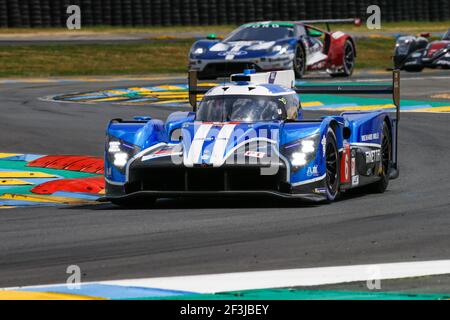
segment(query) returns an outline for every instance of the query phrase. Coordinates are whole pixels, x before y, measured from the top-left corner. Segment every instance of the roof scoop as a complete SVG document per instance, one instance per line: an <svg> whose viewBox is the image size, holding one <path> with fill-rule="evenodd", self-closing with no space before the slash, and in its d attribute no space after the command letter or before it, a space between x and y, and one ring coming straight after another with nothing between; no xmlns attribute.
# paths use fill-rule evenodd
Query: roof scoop
<svg viewBox="0 0 450 320"><path fill-rule="evenodd" d="M250 83L255 85L270 84L274 84L282 86L289 88L293 88L295 85L295 75L293 70L289 70L277 71L270 72L256 73L254 69L246 69L243 73L230 75L230 81L239 84L248 84Z"/></svg>

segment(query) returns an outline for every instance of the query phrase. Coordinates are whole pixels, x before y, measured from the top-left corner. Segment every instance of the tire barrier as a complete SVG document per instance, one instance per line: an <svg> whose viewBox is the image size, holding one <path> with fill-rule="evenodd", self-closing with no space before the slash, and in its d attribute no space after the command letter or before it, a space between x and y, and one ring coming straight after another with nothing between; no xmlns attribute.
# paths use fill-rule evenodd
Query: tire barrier
<svg viewBox="0 0 450 320"><path fill-rule="evenodd" d="M97 25L129 26L158 25L168 26L175 25L198 25L239 24L251 21L268 20L338 19L358 16L362 18L368 17L366 11L369 5L375 4L381 7L383 21L401 21L405 20L428 21L442 21L450 19L450 2L446 0L344 0L340 1L328 0L226 0L0 0L0 27L64 27L68 16L66 10L68 5L79 5L82 13L82 25L88 26Z"/></svg>

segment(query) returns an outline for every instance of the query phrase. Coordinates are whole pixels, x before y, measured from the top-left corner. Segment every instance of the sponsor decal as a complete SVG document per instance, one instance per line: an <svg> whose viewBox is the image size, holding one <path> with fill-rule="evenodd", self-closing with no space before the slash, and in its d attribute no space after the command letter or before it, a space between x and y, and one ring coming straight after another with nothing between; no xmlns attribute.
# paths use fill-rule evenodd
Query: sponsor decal
<svg viewBox="0 0 450 320"><path fill-rule="evenodd" d="M203 155L201 157L202 160L206 160L210 158L210 152L207 150L206 149L203 153Z"/></svg>
<svg viewBox="0 0 450 320"><path fill-rule="evenodd" d="M316 164L315 166L309 167L307 169L307 176L309 177L313 177L311 176L317 177L319 175L318 171L318 167Z"/></svg>
<svg viewBox="0 0 450 320"><path fill-rule="evenodd" d="M269 83L272 84L275 82L275 77L276 79L277 72L271 72L269 76Z"/></svg>
<svg viewBox="0 0 450 320"><path fill-rule="evenodd" d="M321 141L323 156L324 158L326 154L326 136L324 135Z"/></svg>
<svg viewBox="0 0 450 320"><path fill-rule="evenodd" d="M323 194L327 193L326 192L326 188L315 188L314 191L314 193Z"/></svg>
<svg viewBox="0 0 450 320"><path fill-rule="evenodd" d="M279 24L273 23L266 23L262 24L256 24L252 25L252 28L278 28L280 27Z"/></svg>
<svg viewBox="0 0 450 320"><path fill-rule="evenodd" d="M354 157L352 157L351 162L351 175L354 176L356 175L356 158Z"/></svg>
<svg viewBox="0 0 450 320"><path fill-rule="evenodd" d="M250 151L246 151L244 155L248 157L250 157L259 158L259 159L264 157L265 153L264 152Z"/></svg>
<svg viewBox="0 0 450 320"><path fill-rule="evenodd" d="M450 61L444 60L440 60L435 64L442 65L450 65Z"/></svg>
<svg viewBox="0 0 450 320"><path fill-rule="evenodd" d="M226 51L218 53L219 56L229 56L227 55L240 56L245 55L249 52L241 50L239 51Z"/></svg>
<svg viewBox="0 0 450 320"><path fill-rule="evenodd" d="M366 164L370 164L372 163L379 162L381 159L381 152L378 148L378 150L374 150L368 151L365 152Z"/></svg>
<svg viewBox="0 0 450 320"><path fill-rule="evenodd" d="M282 98L277 99L285 105L287 104L287 101L285 97L280 97Z"/></svg>
<svg viewBox="0 0 450 320"><path fill-rule="evenodd" d="M356 175L352 177L352 186L358 186L359 184L359 175Z"/></svg>
<svg viewBox="0 0 450 320"><path fill-rule="evenodd" d="M366 134L368 135L362 135L361 137L361 141L365 142L366 141L376 140L379 139L379 133L375 132L377 133Z"/></svg>
<svg viewBox="0 0 450 320"><path fill-rule="evenodd" d="M350 163L350 146L347 144L346 144L342 155L341 170L342 173L341 178L341 183L349 183L350 181L350 170L351 172Z"/></svg>
<svg viewBox="0 0 450 320"><path fill-rule="evenodd" d="M340 31L336 31L338 32L334 32L332 35L332 36L334 39L338 39L344 36L346 34Z"/></svg>

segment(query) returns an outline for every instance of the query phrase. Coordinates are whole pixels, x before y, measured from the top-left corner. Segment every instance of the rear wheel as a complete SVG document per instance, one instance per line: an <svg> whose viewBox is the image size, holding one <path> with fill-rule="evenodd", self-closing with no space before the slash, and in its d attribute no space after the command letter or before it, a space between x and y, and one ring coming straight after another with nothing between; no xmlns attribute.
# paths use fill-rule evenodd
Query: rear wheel
<svg viewBox="0 0 450 320"><path fill-rule="evenodd" d="M354 69L355 63L355 50L353 45L351 41L347 40L345 43L344 48L343 66L343 70L341 72L333 73L329 74L333 77L348 77L352 75Z"/></svg>
<svg viewBox="0 0 450 320"><path fill-rule="evenodd" d="M296 48L295 57L294 56L293 66L296 78L302 78L305 72L306 61L305 54L304 50L303 50L302 46L298 45Z"/></svg>
<svg viewBox="0 0 450 320"><path fill-rule="evenodd" d="M325 156L326 160L326 172L325 185L327 197L327 201L332 201L338 198L339 194L340 182L340 176L339 167L340 169L339 153L337 145L336 138L334 131L330 127L327 132L326 141L326 152Z"/></svg>
<svg viewBox="0 0 450 320"><path fill-rule="evenodd" d="M377 182L368 186L369 191L376 193L384 193L387 188L389 183L390 165L392 158L392 148L391 137L389 129L386 123L384 121L382 136L381 153L380 180Z"/></svg>

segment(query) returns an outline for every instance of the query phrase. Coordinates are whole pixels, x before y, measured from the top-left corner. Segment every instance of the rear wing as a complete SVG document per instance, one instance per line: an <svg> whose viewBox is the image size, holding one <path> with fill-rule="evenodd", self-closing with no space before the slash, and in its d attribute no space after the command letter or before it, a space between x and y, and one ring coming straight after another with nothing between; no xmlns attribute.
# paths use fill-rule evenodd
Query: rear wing
<svg viewBox="0 0 450 320"><path fill-rule="evenodd" d="M362 86L356 85L349 85L343 86L335 85L299 87L295 87L293 88L297 93L302 94L366 94L370 95L381 94L388 94L392 95L393 103L396 108L396 118L398 123L400 119L400 70L394 70L392 74L392 85L366 85Z"/></svg>
<svg viewBox="0 0 450 320"><path fill-rule="evenodd" d="M393 103L396 108L396 118L398 123L400 119L400 70L394 70L392 76L392 85L369 85L371 86L347 85L343 86L337 85L315 86L293 87L293 90L300 94L371 94L388 94L392 95ZM190 71L189 74L188 84L189 96L189 100L194 112L197 108L197 95L206 93L206 92L213 87L198 87L197 71Z"/></svg>
<svg viewBox="0 0 450 320"><path fill-rule="evenodd" d="M328 31L330 31L330 24L340 24L349 23L353 24L358 27L361 26L362 22L360 18L348 18L346 19L326 19L310 20L306 20L296 21L297 23L306 24L325 24L327 28Z"/></svg>

